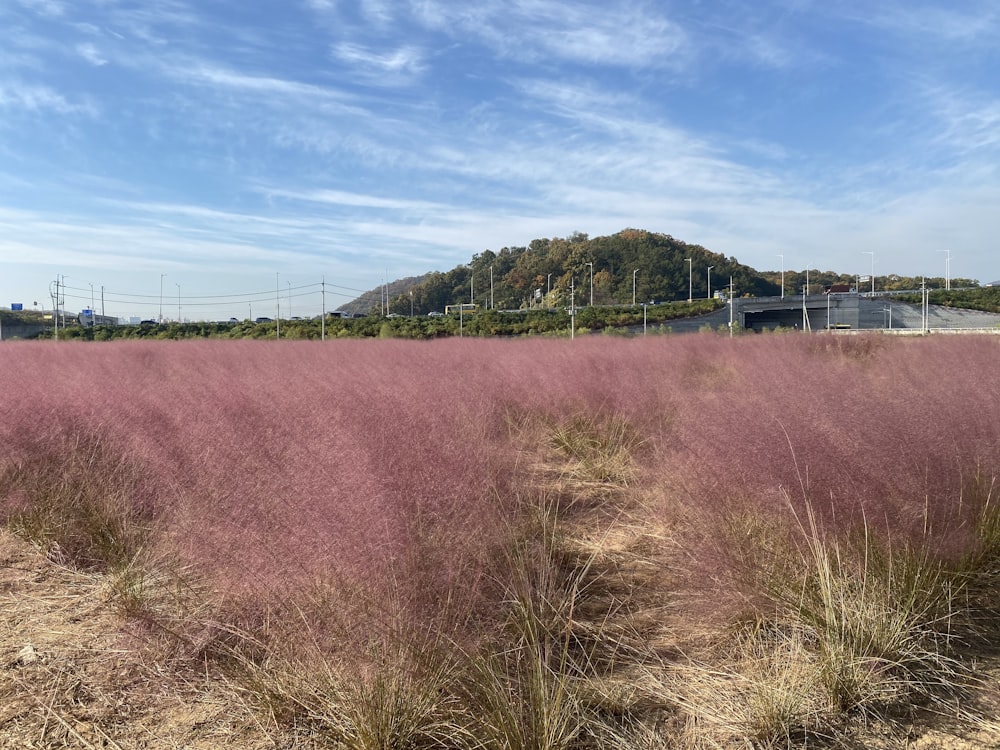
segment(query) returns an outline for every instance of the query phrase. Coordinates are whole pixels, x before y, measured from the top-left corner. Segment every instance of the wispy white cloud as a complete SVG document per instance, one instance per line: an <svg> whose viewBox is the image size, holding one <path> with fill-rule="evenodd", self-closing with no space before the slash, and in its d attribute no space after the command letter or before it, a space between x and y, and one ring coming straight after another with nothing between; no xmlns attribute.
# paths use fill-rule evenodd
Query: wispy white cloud
<svg viewBox="0 0 1000 750"><path fill-rule="evenodd" d="M304 4L309 9L320 12L327 12L331 11L337 7L337 3L336 0L305 0Z"/></svg>
<svg viewBox="0 0 1000 750"><path fill-rule="evenodd" d="M95 66L99 67L107 64L108 60L100 51L94 43L81 43L76 46L77 53L86 61Z"/></svg>
<svg viewBox="0 0 1000 750"><path fill-rule="evenodd" d="M394 18L398 4L387 0L361 0L361 7L362 13L366 20L372 23L383 26L389 24Z"/></svg>
<svg viewBox="0 0 1000 750"><path fill-rule="evenodd" d="M405 211L445 211L454 209L447 205L420 200L387 198L344 191L325 189L306 191L259 187L256 191L270 198L285 198L300 201L338 206L372 208Z"/></svg>
<svg viewBox="0 0 1000 750"><path fill-rule="evenodd" d="M422 73L425 67L422 50L412 46L406 46L390 50L377 50L354 43L342 42L333 46L333 54L337 59L353 67L365 80L375 85L396 85L407 82L415 75Z"/></svg>
<svg viewBox="0 0 1000 750"><path fill-rule="evenodd" d="M20 83L13 81L0 81L0 109L7 109L27 111L33 113L49 112L61 115L83 114L93 117L96 113L96 109L92 103L86 101L72 102L60 93L45 85Z"/></svg>
<svg viewBox="0 0 1000 750"><path fill-rule="evenodd" d="M936 139L939 144L945 146L952 152L967 158L995 152L1000 148L1000 99L986 92L957 89L950 87L938 87L927 94L931 105L927 112L941 122L943 130Z"/></svg>
<svg viewBox="0 0 1000 750"><path fill-rule="evenodd" d="M308 99L340 100L346 97L335 90L309 83L270 76L255 75L225 68L206 61L186 60L178 60L177 64L167 69L171 74L190 83L211 84L222 88L272 96Z"/></svg>
<svg viewBox="0 0 1000 750"><path fill-rule="evenodd" d="M414 4L415 15L426 26L460 40L464 35L471 34L494 49L498 54L524 61L535 61L549 58L580 63L630 67L675 65L687 42L684 30L653 6L635 3L613 4L556 0L519 0L512 2L492 0L471 4L457 4L436 0L423 0Z"/></svg>
<svg viewBox="0 0 1000 750"><path fill-rule="evenodd" d="M969 4L945 5L935 3L894 0L890 2L864 5L848 12L855 21L874 26L898 35L937 39L959 43L981 42L994 43L1000 28L1000 12L992 2L980 2L976 0Z"/></svg>
<svg viewBox="0 0 1000 750"><path fill-rule="evenodd" d="M67 9L67 3L62 0L17 0L21 5L42 15L52 17L61 16L65 14Z"/></svg>

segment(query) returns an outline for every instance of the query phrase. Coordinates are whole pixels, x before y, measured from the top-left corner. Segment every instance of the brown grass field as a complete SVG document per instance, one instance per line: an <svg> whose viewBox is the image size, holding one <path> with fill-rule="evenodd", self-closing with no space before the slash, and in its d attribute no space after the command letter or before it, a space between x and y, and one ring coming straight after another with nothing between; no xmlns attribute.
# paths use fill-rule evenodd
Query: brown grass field
<svg viewBox="0 0 1000 750"><path fill-rule="evenodd" d="M1000 345L990 337L783 335L723 337L710 333L678 337L436 341L5 343L0 349L8 376L0 427L0 595L0 748L327 748L359 750L532 750L861 747L965 750L1000 746L1000 485Z"/></svg>

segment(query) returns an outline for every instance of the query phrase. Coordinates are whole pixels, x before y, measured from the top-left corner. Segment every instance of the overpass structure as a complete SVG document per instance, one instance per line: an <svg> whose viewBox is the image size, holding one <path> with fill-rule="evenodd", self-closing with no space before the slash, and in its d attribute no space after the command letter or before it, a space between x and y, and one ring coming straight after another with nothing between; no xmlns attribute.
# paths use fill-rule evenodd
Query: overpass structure
<svg viewBox="0 0 1000 750"><path fill-rule="evenodd" d="M802 330L845 330L944 331L997 329L1000 325L1000 314L932 305L923 308L919 305L897 301L889 293L863 294L853 292L800 295L788 295L781 297L735 298L732 313L734 321L747 331L761 331L780 328L790 328Z"/></svg>
<svg viewBox="0 0 1000 750"><path fill-rule="evenodd" d="M778 297L735 298L734 316L738 316L740 326L746 330L759 331L780 328L791 328L803 330L888 328L887 316L883 312L884 302L878 299L878 304L856 293L840 294L828 294L824 293Z"/></svg>

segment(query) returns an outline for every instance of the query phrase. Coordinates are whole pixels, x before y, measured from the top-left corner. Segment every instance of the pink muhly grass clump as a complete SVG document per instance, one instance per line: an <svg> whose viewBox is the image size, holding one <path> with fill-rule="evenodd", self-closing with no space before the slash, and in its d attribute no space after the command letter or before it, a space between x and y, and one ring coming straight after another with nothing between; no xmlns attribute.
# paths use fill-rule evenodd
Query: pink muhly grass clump
<svg viewBox="0 0 1000 750"><path fill-rule="evenodd" d="M889 520L898 530L911 525L947 519L960 510L958 489L979 470L995 471L1000 457L1000 426L989 417L1000 405L1000 390L988 386L1000 356L1000 350L991 339L907 341L876 338L872 342L830 338L800 340L796 337L757 337L740 341L726 357L717 357L715 367L727 374L701 374L702 388L691 388L686 420L678 423L678 438L683 442L690 473L706 476L699 487L716 487L715 495L772 496L780 488L799 501L807 498L821 515L840 515L841 524L859 520L857 511L863 510L869 521ZM964 364L959 372L953 365L960 357Z"/></svg>
<svg viewBox="0 0 1000 750"><path fill-rule="evenodd" d="M22 344L7 348L12 368L53 373L43 382L28 380L16 399L5 399L4 443L17 445L20 436L34 434L42 444L69 430L89 433L143 466L155 483L163 530L183 560L210 572L218 585L230 590L287 590L300 581L333 575L353 585L390 575L406 577L406 566L430 562L412 555L416 539L423 540L423 559L434 553L434 578L444 588L465 569L464 554L500 519L494 489L509 451L490 449L488 399L459 367L450 373L438 353L429 359L417 343L391 342L264 342L118 343L95 346ZM442 595L424 582L423 596ZM448 541L427 550L428 539Z"/></svg>
<svg viewBox="0 0 1000 750"><path fill-rule="evenodd" d="M866 521L910 538L932 528L941 547L964 544L975 509L960 495L977 471L992 474L1000 463L1000 390L992 385L1000 362L1000 347L991 339L965 337L900 340L879 337L694 335L625 340L594 336L579 339L290 342L115 342L98 345L30 342L3 345L9 372L31 373L5 392L1 433L10 461L28 433L43 443L71 431L86 431L145 470L165 536L160 542L208 573L218 588L233 592L284 592L309 581L332 578L379 598L389 587L410 600L405 606L431 611L457 592L480 593L485 559L503 540L514 497L531 477L505 423L511 409L538 420L612 416L626 420L643 442L639 479L662 520L683 516L700 526L705 577L712 577L714 532L727 515L747 507L775 516L811 507L832 532Z"/></svg>

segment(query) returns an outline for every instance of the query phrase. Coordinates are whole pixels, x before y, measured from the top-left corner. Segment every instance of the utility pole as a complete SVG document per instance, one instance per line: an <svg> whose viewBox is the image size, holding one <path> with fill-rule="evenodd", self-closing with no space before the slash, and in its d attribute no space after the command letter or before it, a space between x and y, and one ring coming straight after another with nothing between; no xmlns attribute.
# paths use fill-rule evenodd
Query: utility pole
<svg viewBox="0 0 1000 750"><path fill-rule="evenodd" d="M160 292L159 303L158 324L163 322L163 279L168 274L164 273L160 273Z"/></svg>
<svg viewBox="0 0 1000 750"><path fill-rule="evenodd" d="M692 258L686 258L685 260L689 266L689 291L688 302L689 304L693 302L692 292L693 290L693 271Z"/></svg>
<svg viewBox="0 0 1000 750"><path fill-rule="evenodd" d="M731 339L733 337L734 325L734 292L733 277L731 274L730 281L729 299L730 313L729 330Z"/></svg>
<svg viewBox="0 0 1000 750"><path fill-rule="evenodd" d="M922 332L926 335L929 331L929 292L926 286L926 280L922 278L921 284L922 306Z"/></svg>
<svg viewBox="0 0 1000 750"><path fill-rule="evenodd" d="M575 276L571 280L571 303L570 308L571 330L571 340L575 339Z"/></svg>

